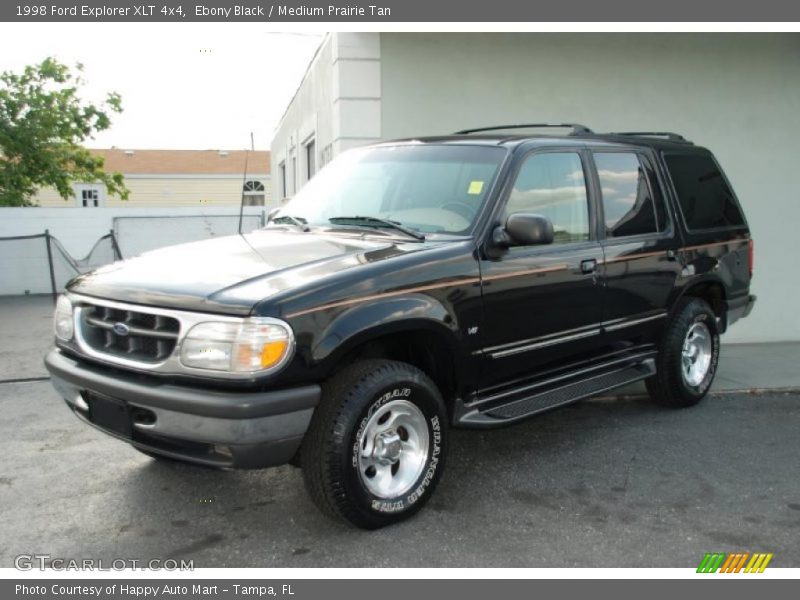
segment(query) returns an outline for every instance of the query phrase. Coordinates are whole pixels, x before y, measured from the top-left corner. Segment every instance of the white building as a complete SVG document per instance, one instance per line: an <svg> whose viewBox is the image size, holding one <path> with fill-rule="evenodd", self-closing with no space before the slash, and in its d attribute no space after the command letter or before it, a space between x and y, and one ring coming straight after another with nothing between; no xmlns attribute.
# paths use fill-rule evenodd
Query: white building
<svg viewBox="0 0 800 600"><path fill-rule="evenodd" d="M732 182L746 211L756 245L756 272L753 289L759 298L752 316L730 329L726 341L765 341L800 340L800 323L795 310L800 284L790 249L800 222L800 203L794 178L800 145L800 34L708 34L638 33L626 34L469 33L333 33L325 38L280 123L271 147L273 198L291 197L319 167L347 148L386 139L450 133L465 128L488 125L539 122L578 122L598 131L674 131L714 151Z"/></svg>

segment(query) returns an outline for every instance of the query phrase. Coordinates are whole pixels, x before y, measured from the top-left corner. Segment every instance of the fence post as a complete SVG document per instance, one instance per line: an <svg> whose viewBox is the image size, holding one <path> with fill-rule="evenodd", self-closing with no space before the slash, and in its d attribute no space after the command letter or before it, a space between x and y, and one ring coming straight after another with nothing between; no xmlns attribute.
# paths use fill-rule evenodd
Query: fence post
<svg viewBox="0 0 800 600"><path fill-rule="evenodd" d="M122 255L115 236L113 227L110 231L110 236L112 244L112 248L116 258L116 260L122 260Z"/></svg>
<svg viewBox="0 0 800 600"><path fill-rule="evenodd" d="M58 294L56 284L53 259L51 247L51 236L47 228L45 232L46 245L51 286L52 294L54 304L56 303Z"/></svg>

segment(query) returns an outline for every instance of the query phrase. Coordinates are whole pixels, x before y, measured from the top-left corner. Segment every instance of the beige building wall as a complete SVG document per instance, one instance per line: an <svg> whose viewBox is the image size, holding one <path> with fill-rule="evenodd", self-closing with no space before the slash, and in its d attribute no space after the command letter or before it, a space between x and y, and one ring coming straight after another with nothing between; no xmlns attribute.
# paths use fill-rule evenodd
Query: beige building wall
<svg viewBox="0 0 800 600"><path fill-rule="evenodd" d="M130 191L129 200L122 200L117 196L108 195L101 198L101 206L114 207L144 207L237 206L241 203L243 180L242 175L179 175L171 176L127 175L124 182ZM42 207L73 207L77 205L79 193L73 199L63 200L53 188L41 189L34 200ZM248 174L247 181L254 180L264 183L265 207L271 206L271 198L272 188L269 174Z"/></svg>

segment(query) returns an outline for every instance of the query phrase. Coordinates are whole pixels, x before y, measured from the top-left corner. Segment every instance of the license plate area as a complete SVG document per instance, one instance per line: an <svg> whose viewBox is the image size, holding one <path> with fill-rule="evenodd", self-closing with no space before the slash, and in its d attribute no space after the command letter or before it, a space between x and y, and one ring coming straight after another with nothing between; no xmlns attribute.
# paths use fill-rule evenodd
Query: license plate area
<svg viewBox="0 0 800 600"><path fill-rule="evenodd" d="M132 429L130 413L127 404L120 400L84 391L83 396L89 407L88 415L90 422L102 429L110 432L118 436L128 439L132 438Z"/></svg>

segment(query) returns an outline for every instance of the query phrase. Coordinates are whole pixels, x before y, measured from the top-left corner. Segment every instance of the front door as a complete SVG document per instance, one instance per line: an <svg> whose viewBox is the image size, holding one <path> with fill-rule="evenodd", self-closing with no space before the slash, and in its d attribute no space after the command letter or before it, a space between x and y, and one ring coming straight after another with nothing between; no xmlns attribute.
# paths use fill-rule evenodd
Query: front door
<svg viewBox="0 0 800 600"><path fill-rule="evenodd" d="M516 212L533 213L548 217L555 227L553 244L510 248L504 251L486 251L480 263L485 314L481 332L482 364L481 388L485 394L502 386L515 386L569 359L590 358L602 350L603 287L599 275L603 260L603 251L597 238L588 177L588 155L576 148L559 150L535 151L522 159L497 221L504 224L508 215Z"/></svg>

